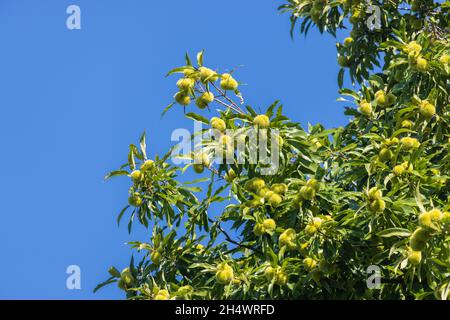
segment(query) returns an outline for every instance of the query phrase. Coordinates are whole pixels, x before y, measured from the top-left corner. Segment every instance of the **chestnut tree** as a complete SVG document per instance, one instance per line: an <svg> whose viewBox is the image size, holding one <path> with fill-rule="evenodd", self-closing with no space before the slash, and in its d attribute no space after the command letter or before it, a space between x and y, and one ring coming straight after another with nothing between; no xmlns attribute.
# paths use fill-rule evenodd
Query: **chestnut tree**
<svg viewBox="0 0 450 320"><path fill-rule="evenodd" d="M347 33L344 43L337 43L337 61L342 68L337 77L342 101L346 104L345 112L352 120L344 127L328 129L319 124L305 128L283 115L282 107L277 100L261 115L245 102L235 72L223 73L207 67L201 51L194 61L186 54L184 65L170 70L169 75L178 77L176 95L164 112L179 104L184 107L186 117L203 124L205 128L192 135L192 140L207 132L215 132L196 144L196 151L176 157L193 160L184 166L171 165L175 147L163 156L147 157L145 134L138 145L131 145L126 163L106 177L127 176L130 180L128 205L119 213L118 221L127 219L130 233L133 223L140 223L149 229L149 241L129 243L135 252L128 266L121 271L113 267L109 270L110 278L96 288L115 282L132 299L448 299L450 290L450 208L449 200L450 138L449 96L450 78L450 1L414 0L365 1L361 0L288 0L278 9L291 16L293 38L298 31L305 34L312 28L332 34ZM277 170L267 171L269 164L251 161L252 154L263 144L267 155L277 156ZM186 170L193 170L201 176L198 180L183 184L179 178ZM381 283L372 287L370 282L368 270L378 270ZM245 138L248 131L268 133L253 142ZM243 158L234 146L240 141L244 148ZM343 88L345 78L351 80L352 88Z"/></svg>

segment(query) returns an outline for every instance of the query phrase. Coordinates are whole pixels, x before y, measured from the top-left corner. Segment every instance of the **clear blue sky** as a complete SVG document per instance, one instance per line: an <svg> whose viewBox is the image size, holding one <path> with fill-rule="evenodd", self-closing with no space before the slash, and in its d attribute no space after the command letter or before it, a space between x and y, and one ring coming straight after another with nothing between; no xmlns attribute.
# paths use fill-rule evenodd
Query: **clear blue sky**
<svg viewBox="0 0 450 320"><path fill-rule="evenodd" d="M221 71L244 64L235 74L239 80L248 84L242 90L247 102L255 108L264 108L278 98L284 103L286 114L304 124L322 122L328 127L344 125L347 121L343 114L343 104L334 101L338 97L336 79L338 70L334 40L313 30L306 38L297 36L294 42L289 37L289 17L278 13L276 8L283 1L263 0L183 0L161 1L133 0L48 0L44 1L20 0L0 0L0 163L2 170L0 182L0 298L17 299L97 299L124 298L114 284L93 295L92 288L107 277L107 269L111 264L123 269L130 256L130 250L124 243L130 240L146 240L145 231L138 228L136 234L128 235L125 226L118 228L115 221L118 211L126 204L128 179L117 179L107 183L102 180L105 173L125 162L128 145L137 141L143 129L148 132L149 155L162 154L171 146L170 135L175 128L191 128L191 121L184 119L180 108L174 108L161 120L160 114L175 92L175 78L164 78L166 72L174 66L183 65L183 53L206 49L205 63ZM82 274L82 290L66 290L66 267L73 264L80 265ZM80 5L82 14L82 30L66 29L66 7L71 4Z"/></svg>

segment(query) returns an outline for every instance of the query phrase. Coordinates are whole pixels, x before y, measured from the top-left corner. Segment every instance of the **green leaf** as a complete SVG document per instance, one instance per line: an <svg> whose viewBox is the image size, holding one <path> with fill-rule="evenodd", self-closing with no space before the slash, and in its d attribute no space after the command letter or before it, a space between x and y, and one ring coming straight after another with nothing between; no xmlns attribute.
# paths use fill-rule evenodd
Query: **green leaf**
<svg viewBox="0 0 450 320"><path fill-rule="evenodd" d="M250 113L253 117L257 115L256 111L250 106L248 105L247 104L246 108Z"/></svg>
<svg viewBox="0 0 450 320"><path fill-rule="evenodd" d="M145 130L141 136L140 141L140 148L145 160L147 159L146 148L146 133Z"/></svg>
<svg viewBox="0 0 450 320"><path fill-rule="evenodd" d="M338 74L338 84L339 88L342 88L343 86L344 76L345 70L342 68L341 68Z"/></svg>
<svg viewBox="0 0 450 320"><path fill-rule="evenodd" d="M193 192L200 192L203 190L199 187L181 187L182 189L187 190Z"/></svg>
<svg viewBox="0 0 450 320"><path fill-rule="evenodd" d="M161 114L161 119L165 114L165 113L173 107L174 104L175 106L175 102L173 102L167 106L163 111Z"/></svg>
<svg viewBox="0 0 450 320"><path fill-rule="evenodd" d="M203 60L204 50L203 50L198 53L197 54L197 60L198 66L203 66Z"/></svg>
<svg viewBox="0 0 450 320"><path fill-rule="evenodd" d="M360 98L360 96L354 91L350 89L344 88L343 88L339 90L339 92L341 95L350 96L354 98L355 100L359 100Z"/></svg>
<svg viewBox="0 0 450 320"><path fill-rule="evenodd" d="M131 205L128 205L122 209L117 218L117 222L118 226L120 225L120 221L122 217L126 211L130 206Z"/></svg>
<svg viewBox="0 0 450 320"><path fill-rule="evenodd" d="M120 278L121 277L121 273L114 267L112 265L108 271L112 277Z"/></svg>
<svg viewBox="0 0 450 320"><path fill-rule="evenodd" d="M185 185L189 185L199 183L205 182L210 180L210 178L204 177L202 178L201 178L191 181L188 182L184 182Z"/></svg>
<svg viewBox="0 0 450 320"><path fill-rule="evenodd" d="M188 65L186 66L177 67L169 71L166 75L166 77L167 77L173 74L179 73L183 73L187 70L195 70L195 68L191 66Z"/></svg>
<svg viewBox="0 0 450 320"><path fill-rule="evenodd" d="M192 66L192 63L188 53L186 51L185 57L186 65L191 66Z"/></svg>
<svg viewBox="0 0 450 320"><path fill-rule="evenodd" d="M270 119L273 116L274 112L274 108L278 105L279 101L280 100L276 100L275 102L270 105L266 112L266 114Z"/></svg>
<svg viewBox="0 0 450 320"><path fill-rule="evenodd" d="M96 292L103 287L107 285L118 281L113 277L110 277L109 279L102 283L101 283L95 287L93 291L94 293Z"/></svg>
<svg viewBox="0 0 450 320"><path fill-rule="evenodd" d="M384 82L382 78L380 76L376 75L372 75L369 77L369 81L372 85L373 86L377 87L379 89L383 89L384 87Z"/></svg>
<svg viewBox="0 0 450 320"><path fill-rule="evenodd" d="M128 155L128 164L131 170L135 170L136 166L135 161L133 149L132 151L131 149Z"/></svg>
<svg viewBox="0 0 450 320"><path fill-rule="evenodd" d="M131 215L130 219L128 223L127 230L128 228L128 233L131 234L132 226L134 218L136 211L133 211Z"/></svg>

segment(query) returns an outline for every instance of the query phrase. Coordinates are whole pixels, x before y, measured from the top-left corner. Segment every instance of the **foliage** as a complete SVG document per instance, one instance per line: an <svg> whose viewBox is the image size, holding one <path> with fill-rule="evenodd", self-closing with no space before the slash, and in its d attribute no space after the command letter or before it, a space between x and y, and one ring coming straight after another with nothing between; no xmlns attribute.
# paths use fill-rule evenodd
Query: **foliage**
<svg viewBox="0 0 450 320"><path fill-rule="evenodd" d="M130 266L121 272L114 268L110 269L111 277L102 285L115 282L133 299L394 299L448 299L450 287L449 120L449 93L450 59L448 1L440 4L432 1L371 1L381 9L381 29L370 30L366 22L369 3L355 0L290 0L279 9L291 14L293 35L297 24L305 35L312 26L335 35L338 30L351 28L350 36L337 47L339 64L343 67L337 79L342 88L345 69L359 89L341 88L340 93L351 100L341 99L347 103L346 114L353 117L345 128L326 129L320 124L305 129L283 115L282 106L277 102L268 107L264 115L258 115L250 105L242 109L243 99L233 72L222 74L203 65L203 51L198 54L195 66L186 54L186 64L168 73L183 75L177 83L179 89L167 111L177 103L192 110L193 100L200 111L185 114L188 118L211 125L217 134L202 142L203 151L186 155L197 162L181 168L167 164L173 149L162 158L147 160L144 135L139 147L131 145L126 165L107 176L128 175L131 180L129 204L120 214L131 213L128 224L130 232L134 217L143 225L152 229L151 242L131 242L132 248L140 252L140 262L131 261ZM230 142L255 126L259 130L278 130L276 140L280 149L280 166L274 175L262 175L263 164L239 163ZM367 268L374 265L380 268L382 280L381 288L367 288ZM181 183L176 178L191 166L204 177L191 183ZM218 156L233 158L232 164L213 164L213 150L224 151ZM213 105L223 108L211 121L201 115ZM200 186L206 182L206 190L200 191Z"/></svg>

